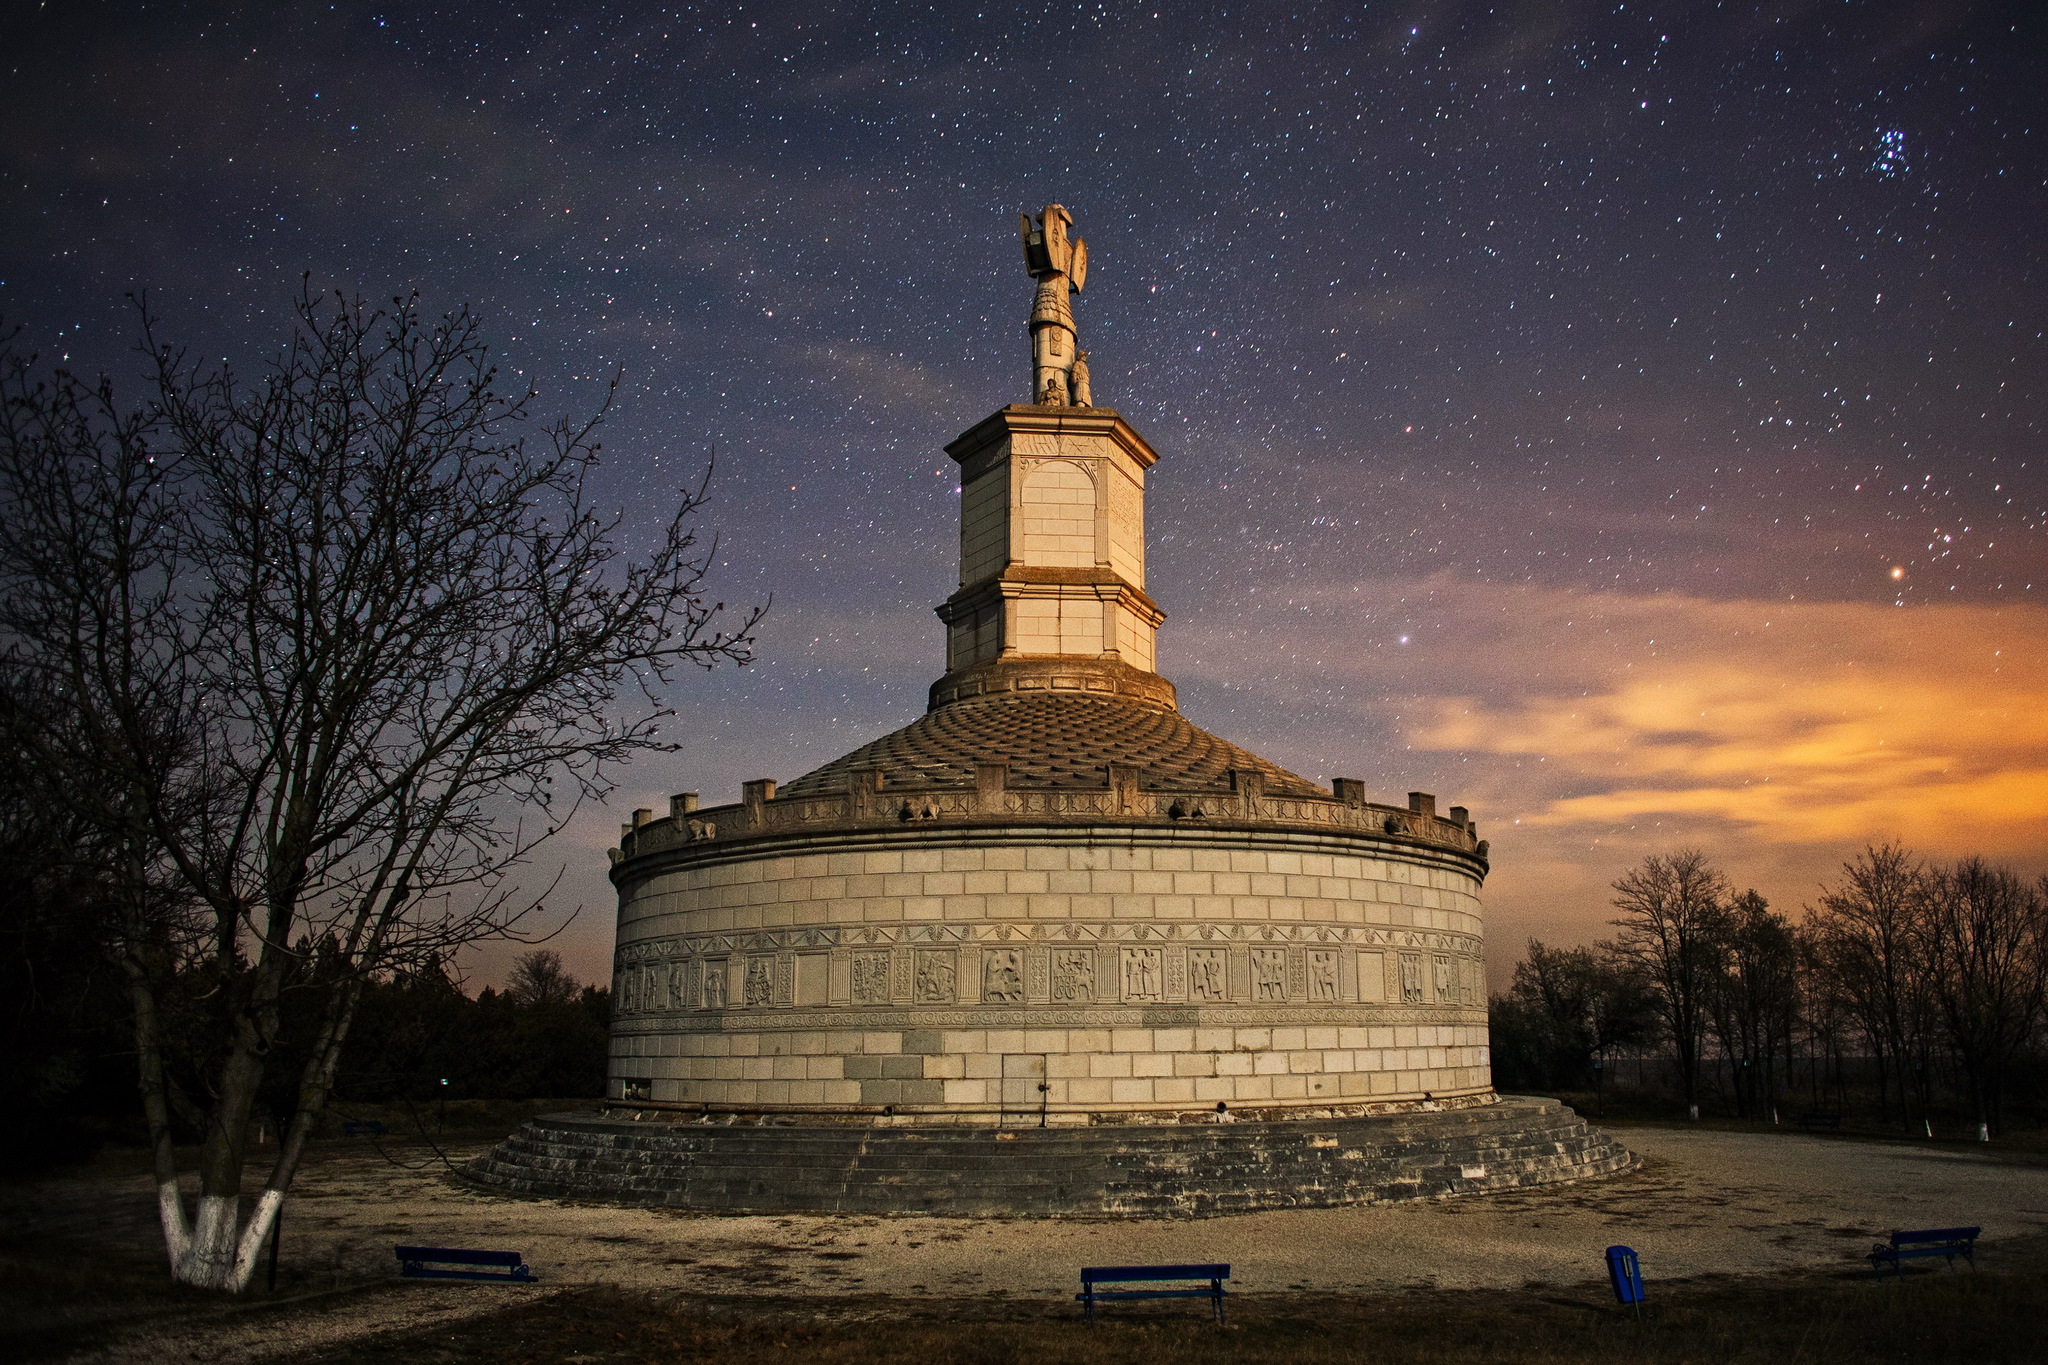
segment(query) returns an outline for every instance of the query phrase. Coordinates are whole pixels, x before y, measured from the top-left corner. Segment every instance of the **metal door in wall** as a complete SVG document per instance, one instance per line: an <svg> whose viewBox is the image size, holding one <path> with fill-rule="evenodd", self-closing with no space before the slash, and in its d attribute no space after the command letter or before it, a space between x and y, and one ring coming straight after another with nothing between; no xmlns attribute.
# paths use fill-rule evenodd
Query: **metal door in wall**
<svg viewBox="0 0 2048 1365"><path fill-rule="evenodd" d="M1046 1054L1004 1054L1001 1058L1001 1106L1000 1125L1005 1127L1044 1126L1048 1095Z"/></svg>

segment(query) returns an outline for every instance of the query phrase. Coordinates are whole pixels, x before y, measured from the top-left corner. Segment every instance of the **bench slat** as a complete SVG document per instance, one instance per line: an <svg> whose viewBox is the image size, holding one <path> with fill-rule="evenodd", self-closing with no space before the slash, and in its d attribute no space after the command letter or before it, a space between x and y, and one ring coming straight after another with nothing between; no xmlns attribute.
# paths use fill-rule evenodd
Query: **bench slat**
<svg viewBox="0 0 2048 1365"><path fill-rule="evenodd" d="M520 1266L503 1273L498 1272L471 1270L436 1269L409 1264L402 1272L405 1278L444 1278L448 1279L529 1282L535 1279L528 1267Z"/></svg>
<svg viewBox="0 0 2048 1365"><path fill-rule="evenodd" d="M516 1266L523 1264L522 1253L514 1252L404 1246L394 1247L396 1255L400 1260L460 1264Z"/></svg>
<svg viewBox="0 0 2048 1365"><path fill-rule="evenodd" d="M1229 1279L1230 1267L1226 1264L1193 1264L1189 1265L1153 1266L1092 1267L1082 1269L1080 1273L1083 1284L1129 1281L1149 1281L1187 1279Z"/></svg>
<svg viewBox="0 0 2048 1365"><path fill-rule="evenodd" d="M1961 1227L1955 1228L1912 1231L1894 1231L1890 1238L1892 1245L1897 1246L1913 1243L1941 1241L1956 1241L1975 1240L1981 1232L1980 1227Z"/></svg>

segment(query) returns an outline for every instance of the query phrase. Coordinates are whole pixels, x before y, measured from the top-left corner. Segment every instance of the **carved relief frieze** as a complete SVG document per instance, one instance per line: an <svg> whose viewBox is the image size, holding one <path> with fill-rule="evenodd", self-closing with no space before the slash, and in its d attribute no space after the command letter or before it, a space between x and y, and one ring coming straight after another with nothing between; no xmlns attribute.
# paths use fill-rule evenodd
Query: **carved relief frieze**
<svg viewBox="0 0 2048 1365"><path fill-rule="evenodd" d="M914 1007L905 1004L844 1010L821 1008L778 1010L761 1016L763 1029L777 1031L822 1029L897 1030L908 1028L1068 1028L1159 1027L1159 1014L1177 1007L1163 1004L1121 1005L1107 1002L1094 1005L999 1007L965 1005ZM1239 1003L1209 1011L1187 1004L1188 1021L1235 1027L1323 1025L1342 1026L1476 1026L1471 1012L1459 1007L1363 1007L1356 1005L1321 1006L1293 1003L1266 1007ZM670 1015L640 1015L615 1021L615 1031L622 1034L729 1032L731 1020L701 1013Z"/></svg>
<svg viewBox="0 0 2048 1365"><path fill-rule="evenodd" d="M1050 1003L1289 1002L1299 1005L1358 999L1377 1003L1383 993L1397 1003L1471 1004L1480 999L1479 938L1471 934L1362 926L1070 921L1066 922L797 927L675 936L621 946L615 975L615 1007L620 1014L795 1004L795 951L848 952L832 1001L870 1006L924 1000L931 972L919 973L923 953L953 954L955 975L944 1003ZM1395 958L1389 991L1366 979L1367 957L1349 961L1336 945L1361 945L1376 963L1383 949ZM1006 973L999 984L988 975L997 961ZM961 950L976 954L963 964L956 956Z"/></svg>

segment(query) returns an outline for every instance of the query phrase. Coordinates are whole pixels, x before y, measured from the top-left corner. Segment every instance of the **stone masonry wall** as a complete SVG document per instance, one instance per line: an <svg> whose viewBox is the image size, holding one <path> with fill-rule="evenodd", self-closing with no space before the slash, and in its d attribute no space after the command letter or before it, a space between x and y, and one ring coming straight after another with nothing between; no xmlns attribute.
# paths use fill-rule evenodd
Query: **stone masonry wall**
<svg viewBox="0 0 2048 1365"><path fill-rule="evenodd" d="M708 1108L952 1114L984 1121L1073 1123L1205 1109L1328 1107L1487 1094L1489 1082L1477 877L1457 863L1421 852L1365 855L1328 836L1212 830L1107 833L919 830L838 839L832 851L742 850L662 870L622 887L611 1091L613 1099Z"/></svg>

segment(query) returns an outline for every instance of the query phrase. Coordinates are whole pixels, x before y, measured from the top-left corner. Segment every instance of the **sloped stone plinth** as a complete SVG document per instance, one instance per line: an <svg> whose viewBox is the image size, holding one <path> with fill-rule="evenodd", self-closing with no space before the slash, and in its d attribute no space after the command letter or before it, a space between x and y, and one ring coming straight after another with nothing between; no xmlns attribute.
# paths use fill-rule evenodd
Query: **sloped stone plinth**
<svg viewBox="0 0 2048 1365"><path fill-rule="evenodd" d="M1053 1128L720 1124L562 1114L538 1117L465 1170L478 1185L506 1192L735 1213L847 1212L975 1217L1200 1217L1281 1208L1320 1207L1500 1191L1609 1175L1633 1168L1636 1157L1560 1103L1511 1097L1498 1103L1445 1112L1278 1121Z"/></svg>

